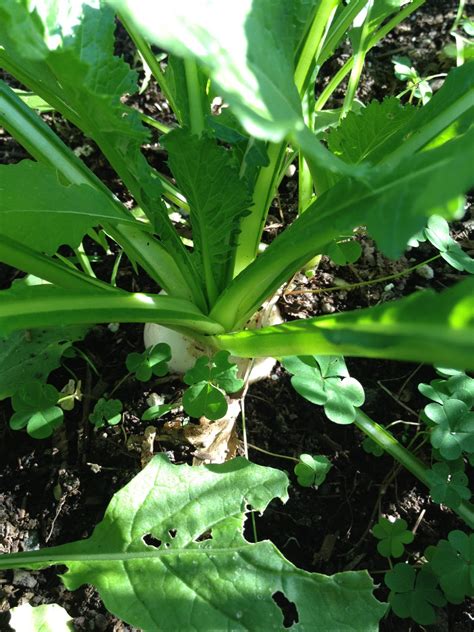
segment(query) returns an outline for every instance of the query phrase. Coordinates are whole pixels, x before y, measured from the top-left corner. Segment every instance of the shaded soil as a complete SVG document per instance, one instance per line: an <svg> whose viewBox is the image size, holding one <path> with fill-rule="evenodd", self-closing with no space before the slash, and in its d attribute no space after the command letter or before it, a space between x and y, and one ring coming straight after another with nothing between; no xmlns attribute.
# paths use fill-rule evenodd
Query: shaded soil
<svg viewBox="0 0 474 632"><path fill-rule="evenodd" d="M9 429L10 405L4 401L0 407L0 553L52 546L87 537L100 519L111 496L140 470L140 454L130 448L129 437L142 435L146 424L139 421L152 391L172 402L180 395L181 381L172 378L145 384L126 378L125 359L129 352L143 349L141 325L121 325L116 332L106 326L95 326L77 347L82 354L63 360L63 366L51 374L49 382L61 389L71 377L82 380L83 401L67 414L65 424L51 440L39 442ZM425 490L409 473L397 469L389 456L375 457L362 450L362 437L353 426L338 426L328 421L321 409L300 398L291 387L289 376L278 366L270 379L250 387L245 403L249 444L278 455L324 454L334 466L320 489L304 489L297 484L290 461L250 448L250 457L254 462L287 470L291 480L290 499L285 506L276 500L256 523L258 538L270 538L290 561L303 568L327 574L347 570L368 569L381 585L375 593L382 600L388 596L381 579L388 563L376 551L376 542L369 530L381 514L404 518L411 529L418 523L415 542L408 547L408 560L419 559L426 547L463 525L450 511L430 502ZM457 2L432 0L372 51L359 95L363 101L398 93L405 87L394 78L390 59L393 54L410 55L421 75L442 72L451 65L439 52L448 41ZM123 631L133 629L113 617L104 608L94 589L86 586L72 593L64 589L54 569L40 572L0 572L0 630L8 630L8 610L19 603L59 603L74 617L77 630ZM410 364L356 359L347 361L351 375L362 381L366 394L365 412L384 424L399 420L417 422L417 412L425 403L417 391L417 383L434 378L433 369ZM428 286L438 289L448 286L459 276L440 258L430 264L434 278L428 279L419 271L355 289L303 294L287 293L279 301L282 314L289 320L374 305ZM377 252L371 240L359 234L363 255L355 265L339 268L324 257L313 278L298 274L285 291L316 290L392 276L436 254L427 243L410 251L399 261L390 261ZM46 116L50 124L75 149L81 148L84 160L128 204L132 200L91 141L58 116ZM95 431L87 419L96 398L111 392L124 403L124 424ZM270 238L295 215L296 178L287 178L272 208L266 234ZM442 610L434 630L447 632L473 629L474 605L468 601ZM144 112L171 122L161 97L153 83L135 102ZM142 275L137 278L125 258L118 272L118 285L128 290L157 291L153 283ZM0 133L0 161L16 162L27 155L6 133ZM454 226L458 240L472 251L474 218L469 209L463 221ZM175 463L190 461L191 451L187 447L155 443L155 451L166 451ZM97 251L96 271L108 279L117 255L113 248L110 254ZM392 632L424 629L388 614L380 629ZM144 151L154 165L163 168L163 156L155 135ZM0 287L7 288L19 273L4 265L0 269ZM394 426L398 438L407 444L414 435L414 426ZM320 85L344 60L344 53L324 69ZM130 45L122 37L119 50L133 63ZM329 106L336 107L344 96L341 89Z"/></svg>

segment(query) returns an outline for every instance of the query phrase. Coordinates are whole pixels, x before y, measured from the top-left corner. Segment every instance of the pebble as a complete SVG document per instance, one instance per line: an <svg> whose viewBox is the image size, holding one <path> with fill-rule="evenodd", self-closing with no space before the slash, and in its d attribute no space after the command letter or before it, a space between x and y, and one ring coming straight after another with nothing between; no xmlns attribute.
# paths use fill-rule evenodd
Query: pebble
<svg viewBox="0 0 474 632"><path fill-rule="evenodd" d="M13 579L12 583L17 586L20 586L28 588L34 588L38 583L36 578L29 572L19 569L15 569L13 572Z"/></svg>
<svg viewBox="0 0 474 632"><path fill-rule="evenodd" d="M326 314L334 313L336 310L336 308L331 303L327 302L322 302L321 307L322 312Z"/></svg>
<svg viewBox="0 0 474 632"><path fill-rule="evenodd" d="M428 265L424 265L419 268L416 271L418 275L425 279L430 280L434 278L434 272L433 268Z"/></svg>

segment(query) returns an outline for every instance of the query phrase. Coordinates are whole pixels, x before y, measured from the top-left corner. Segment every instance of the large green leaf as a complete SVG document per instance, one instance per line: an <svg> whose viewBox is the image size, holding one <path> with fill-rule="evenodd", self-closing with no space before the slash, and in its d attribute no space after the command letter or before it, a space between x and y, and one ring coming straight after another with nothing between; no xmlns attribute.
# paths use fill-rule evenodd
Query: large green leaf
<svg viewBox="0 0 474 632"><path fill-rule="evenodd" d="M193 136L188 131L181 129L169 133L163 141L169 153L169 164L177 183L187 200L191 210L190 218L192 226L195 252L198 259L198 266L204 277L210 300L214 301L230 279L232 274L233 253L235 248L240 218L245 214L250 202L246 182L240 178L236 164L231 153L211 138Z"/></svg>
<svg viewBox="0 0 474 632"><path fill-rule="evenodd" d="M74 185L66 186L59 181L58 175L54 170L39 163L26 160L16 164L0 165L0 232L4 235L46 254L54 254L61 245L78 246L89 229L100 224L129 223L139 225L131 214L128 220L102 192L86 185Z"/></svg>
<svg viewBox="0 0 474 632"><path fill-rule="evenodd" d="M382 161L394 166L399 160L405 158L415 151L423 147L454 122L462 120L462 126L474 121L474 60L452 70L448 75L445 82L440 90L436 92L428 104L418 110L408 123L375 147L367 156L368 160L374 163Z"/></svg>
<svg viewBox="0 0 474 632"><path fill-rule="evenodd" d="M284 0L241 0L231 3L218 0L176 0L168 4L147 2L143 0L108 0L118 11L123 14L151 41L176 55L197 60L213 79L243 125L252 136L278 142L289 136L299 144L310 160L324 169L336 172L355 173L356 169L335 157L305 128L299 95L294 81L294 53L296 29L295 23L302 14L301 3L292 4Z"/></svg>
<svg viewBox="0 0 474 632"><path fill-rule="evenodd" d="M166 296L126 292L108 293L94 289L90 291L69 290L47 285L27 288L20 293L13 290L0 291L0 336L5 336L18 329L50 327L68 324L92 324L108 322L158 322L169 327L188 328L197 332L211 334L222 332L222 326L201 313L199 309L191 302Z"/></svg>
<svg viewBox="0 0 474 632"><path fill-rule="evenodd" d="M113 11L99 0L45 0L33 3L25 0L0 4L0 64L79 127L97 143L139 204L148 215L164 244L172 251L176 262L188 277L193 275L193 266L161 200L162 189L158 175L149 165L141 152L141 145L148 140L149 135L142 123L138 111L123 104L122 96L136 91L137 76L122 59L114 55L115 20Z"/></svg>
<svg viewBox="0 0 474 632"><path fill-rule="evenodd" d="M74 628L72 623L73 619L70 617L65 609L56 604L49 604L33 607L27 603L11 609L9 625L16 632L74 632Z"/></svg>
<svg viewBox="0 0 474 632"><path fill-rule="evenodd" d="M228 330L245 322L267 297L314 256L324 250L331 241L361 225L366 225L371 235L376 239L378 247L389 257L396 258L402 253L409 239L424 226L427 217L434 214L450 217L453 212L451 202L474 185L474 128L469 132L434 149L422 152L394 167L384 166L375 167L369 183L345 178L323 194L298 217L290 227L277 237L259 258L244 270L222 294L211 312L212 317L222 323Z"/></svg>
<svg viewBox="0 0 474 632"><path fill-rule="evenodd" d="M474 370L474 280L470 278L439 294L429 291L418 292L406 298L365 309L333 315L295 321L258 330L247 330L236 333L216 336L215 340L219 347L227 350L233 355L243 357L306 355L331 355L360 356L425 362Z"/></svg>
<svg viewBox="0 0 474 632"><path fill-rule="evenodd" d="M283 615L272 598L276 592L282 592L296 607L299 621L290 629L301 630L375 632L386 607L372 596L373 583L365 572L340 573L329 577L297 569L268 541L251 544L243 538L243 525L246 509L263 511L275 496L286 500L287 476L281 471L255 465L240 457L224 464L195 467L171 465L165 455L159 455L123 489L114 496L103 519L89 539L38 552L0 556L0 568L64 563L70 570L62 577L68 589L75 589L85 583L95 585L107 608L125 621L148 632L163 630L283 630Z"/></svg>
<svg viewBox="0 0 474 632"><path fill-rule="evenodd" d="M350 111L336 129L331 129L328 135L328 146L334 154L338 155L344 160L351 163L357 163L362 161L381 144L385 142L401 128L407 124L416 112L415 107L410 105L403 106L398 98L392 97L381 102L374 100L366 107L356 112Z"/></svg>

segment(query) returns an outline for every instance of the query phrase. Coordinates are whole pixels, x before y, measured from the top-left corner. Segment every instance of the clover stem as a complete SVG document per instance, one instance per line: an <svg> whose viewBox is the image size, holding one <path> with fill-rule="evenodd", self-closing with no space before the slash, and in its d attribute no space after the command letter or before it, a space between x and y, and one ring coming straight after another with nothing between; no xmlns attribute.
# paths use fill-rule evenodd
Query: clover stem
<svg viewBox="0 0 474 632"><path fill-rule="evenodd" d="M425 465L399 442L394 436L383 427L374 421L358 408L354 424L363 432L422 482L426 486L430 489L429 468ZM458 507L452 509L466 524L472 528L474 527L474 506L468 502L462 501Z"/></svg>

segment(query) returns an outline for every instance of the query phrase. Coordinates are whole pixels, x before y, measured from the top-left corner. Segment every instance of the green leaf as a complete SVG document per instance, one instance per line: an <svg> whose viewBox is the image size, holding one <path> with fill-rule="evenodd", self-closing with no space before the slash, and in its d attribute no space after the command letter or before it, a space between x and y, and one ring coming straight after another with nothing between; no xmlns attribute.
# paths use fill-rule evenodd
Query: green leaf
<svg viewBox="0 0 474 632"><path fill-rule="evenodd" d="M423 568L418 572L412 567L406 564L399 563L391 570L385 574L385 583L391 590L389 601L395 614L401 618L411 618L421 625L429 625L436 622L436 613L433 606L442 606L446 603L442 594L437 588L437 578L427 569Z"/></svg>
<svg viewBox="0 0 474 632"><path fill-rule="evenodd" d="M331 462L325 456L319 455L315 456L308 454L301 454L299 458L299 463L294 468L294 473L296 474L298 482L301 486L306 487L316 486L316 488L323 483L328 473L332 466Z"/></svg>
<svg viewBox="0 0 474 632"><path fill-rule="evenodd" d="M407 158L415 151L422 148L435 138L452 123L458 121L465 113L472 124L474 112L472 101L474 93L474 62L470 62L450 71L443 85L434 95L426 105L417 109L415 115L410 118L406 125L401 128L371 151L367 158L371 163L385 162L393 167L402 157Z"/></svg>
<svg viewBox="0 0 474 632"><path fill-rule="evenodd" d="M158 175L149 165L141 152L141 147L149 138L149 132L142 124L139 112L123 103L123 94L133 94L137 88L137 74L120 58L114 55L114 34L116 26L113 11L100 0L62 0L60 4L55 0L46 0L33 4L26 0L0 6L0 64L24 84L44 99L97 143L140 206L148 215L166 248L173 252L173 256L181 271L186 268L188 277L195 276L192 264L161 200L162 189Z"/></svg>
<svg viewBox="0 0 474 632"><path fill-rule="evenodd" d="M430 494L434 502L443 504L451 508L456 509L460 505L463 500L469 500L471 496L468 478L464 472L464 465L461 460L460 462L446 463L447 462L435 463L427 474L427 478L430 485Z"/></svg>
<svg viewBox="0 0 474 632"><path fill-rule="evenodd" d="M236 364L229 361L229 352L221 351L211 357L203 356L199 357L196 361L194 367L187 371L183 379L186 384L190 385L205 381L214 383L228 393L233 393L243 388L244 381L237 377L238 368Z"/></svg>
<svg viewBox="0 0 474 632"><path fill-rule="evenodd" d="M374 456L379 457L384 454L384 449L369 437L365 437L362 443L362 446L365 452Z"/></svg>
<svg viewBox="0 0 474 632"><path fill-rule="evenodd" d="M215 299L232 277L233 256L237 240L240 219L246 215L250 200L246 182L240 178L231 153L211 138L193 136L188 131L181 129L169 133L163 141L169 153L168 162L181 192L185 195L191 210L190 217L193 234L194 252L199 261L198 269L203 274L211 301Z"/></svg>
<svg viewBox="0 0 474 632"><path fill-rule="evenodd" d="M393 557L397 558L402 556L404 552L404 545L413 542L414 538L414 534L407 529L407 522L402 519L398 519L393 522L384 517L380 517L378 523L373 527L372 532L375 537L380 540L377 546L378 553L385 557Z"/></svg>
<svg viewBox="0 0 474 632"><path fill-rule="evenodd" d="M448 540L440 540L436 546L428 549L425 554L429 559L431 568L438 578L447 599L452 603L461 603L465 597L474 596L474 534L469 535L459 530L449 532Z"/></svg>
<svg viewBox="0 0 474 632"><path fill-rule="evenodd" d="M292 385L299 394L312 403L322 405L328 418L338 424L349 424L354 421L357 407L361 406L365 400L364 392L360 383L349 375L342 357L332 357L301 356L284 358L282 364L290 372L294 374L291 380Z"/></svg>
<svg viewBox="0 0 474 632"><path fill-rule="evenodd" d="M194 384L185 391L182 399L183 407L186 413L193 417L197 418L204 416L211 420L221 419L226 414L228 406L224 393L209 382L202 381Z"/></svg>
<svg viewBox="0 0 474 632"><path fill-rule="evenodd" d="M351 111L342 120L338 127L329 131L328 138L328 145L331 151L347 162L358 163L366 160L367 156L378 147L381 143L385 142L409 121L416 111L413 106L402 105L396 97L390 97L381 102L375 100L370 102L366 108L361 109L356 113Z"/></svg>
<svg viewBox="0 0 474 632"><path fill-rule="evenodd" d="M464 402L454 399L449 399L443 404L432 403L427 405L424 409L426 416L437 425L431 432L430 439L433 447L438 448L444 459L453 460L459 458L463 451L470 453L474 451L474 413L469 412L469 408Z"/></svg>
<svg viewBox="0 0 474 632"><path fill-rule="evenodd" d="M440 379L432 380L429 385L424 383L419 384L418 389L424 396L439 404L443 404L450 398L456 399L462 401L470 408L474 405L474 379L468 376L463 371L458 371L453 375L449 376L448 379Z"/></svg>
<svg viewBox="0 0 474 632"><path fill-rule="evenodd" d="M69 615L66 610L57 604L49 604L33 607L28 603L24 603L23 605L15 607L10 610L10 615L9 626L16 632L74 632L73 619Z"/></svg>
<svg viewBox="0 0 474 632"><path fill-rule="evenodd" d="M123 408L121 400L113 399L100 398L96 403L92 412L89 416L89 420L97 429L109 425L117 425L122 420L122 410Z"/></svg>
<svg viewBox="0 0 474 632"><path fill-rule="evenodd" d="M310 354L373 357L451 365L456 365L462 368L474 369L474 280L468 279L439 294L429 291L419 292L403 299L356 311L290 322L265 328L215 336L216 344L238 357L280 357Z"/></svg>
<svg viewBox="0 0 474 632"><path fill-rule="evenodd" d="M55 253L61 245L68 245L74 248L78 247L87 231L91 228L100 224L119 222L126 225L127 220L111 201L100 191L86 185L72 185L66 186L59 181L58 174L52 169L34 161L25 160L16 164L0 165L0 189L2 193L0 200L0 232L8 237L15 239L28 246L51 255ZM130 215L129 222L136 224L134 218Z"/></svg>
<svg viewBox="0 0 474 632"><path fill-rule="evenodd" d="M345 178L321 195L284 231L272 243L254 262L241 272L221 295L211 311L211 316L216 318L229 330L246 321L271 293L333 240L361 225L366 225L382 252L391 258L398 258L412 236L424 227L426 217L436 214L450 217L458 210L457 197L474 185L474 173L470 166L474 161L474 128L464 135L431 150L422 152L394 166L380 165L372 169L370 179L365 182ZM229 309L229 304L236 307Z"/></svg>
<svg viewBox="0 0 474 632"><path fill-rule="evenodd" d="M168 373L168 362L171 358L171 349L169 345L165 343L160 343L146 349L143 353L134 352L127 355L126 366L130 373L134 373L137 380L145 382L149 381L153 376L162 377Z"/></svg>
<svg viewBox="0 0 474 632"><path fill-rule="evenodd" d="M79 326L73 327L58 327L51 329L36 329L24 331L18 331L11 334L6 338L0 337L0 400L13 395L24 383L33 381L46 382L50 372L58 367L63 353L72 346L74 342L83 338L88 328Z"/></svg>
<svg viewBox="0 0 474 632"><path fill-rule="evenodd" d="M310 159L323 169L337 172L354 173L354 169L338 159L319 143L304 124L299 96L294 80L294 32L289 26L297 12L300 16L300 6L271 0L241 0L231 6L218 0L197 0L190 5L187 0L177 0L166 7L154 4L133 2L129 0L109 0L110 4L123 14L153 43L185 59L195 59L209 75L248 133L258 138L278 142L289 136L293 137Z"/></svg>
<svg viewBox="0 0 474 632"><path fill-rule="evenodd" d="M14 430L19 430L26 427L28 434L34 438L41 439L49 437L58 426L62 424L64 415L62 410L56 405L60 396L56 388L51 385L35 381L23 384L19 390L15 392L12 398L12 406L15 411L10 420L10 427Z"/></svg>
<svg viewBox="0 0 474 632"><path fill-rule="evenodd" d="M160 404L149 407L142 415L141 421L150 421L155 420L163 416L175 408L177 406L174 404Z"/></svg>
<svg viewBox="0 0 474 632"><path fill-rule="evenodd" d="M124 488L114 496L102 521L89 539L45 550L0 557L0 568L18 567L39 564L46 566L63 563L70 569L62 578L68 588L73 590L86 583L96 587L107 609L126 622L147 632L175 629L218 630L231 627L236 630L279 630L283 628L283 614L271 597L280 590L297 607L299 628L329 630L344 628L375 632L386 607L371 596L373 583L365 572L340 573L330 577L297 569L268 541L251 544L243 538L243 524L246 510L263 511L274 497L286 498L287 478L283 472L255 465L240 457L224 464L195 467L171 465L165 455L158 455Z"/></svg>
<svg viewBox="0 0 474 632"><path fill-rule="evenodd" d="M362 253L362 249L359 243L353 239L348 241L334 241L325 249L324 253L337 265L345 265L353 263L358 260Z"/></svg>
<svg viewBox="0 0 474 632"><path fill-rule="evenodd" d="M474 275L474 260L466 253L462 249L456 241L451 238L448 224L444 218L434 215L428 221L428 225L424 232L429 241L440 251L441 255L451 266L460 271L466 271Z"/></svg>
<svg viewBox="0 0 474 632"><path fill-rule="evenodd" d="M20 293L10 290L0 291L0 300L2 307L0 314L0 336L7 335L11 332L20 329L46 327L68 324L91 324L117 322L155 322L172 327L188 327L196 332L211 333L223 330L222 326L207 317L190 301L152 294L98 291L96 287L89 291L64 289L50 284L28 288Z"/></svg>
<svg viewBox="0 0 474 632"><path fill-rule="evenodd" d="M237 377L238 368L236 364L229 362L229 353L225 351L220 351L212 357L203 356L197 359L194 366L185 373L183 381L190 386L183 395L183 406L186 412L193 417L205 416L209 419L214 420L222 418L227 411L227 403L224 393L235 393L243 387L244 381Z"/></svg>

